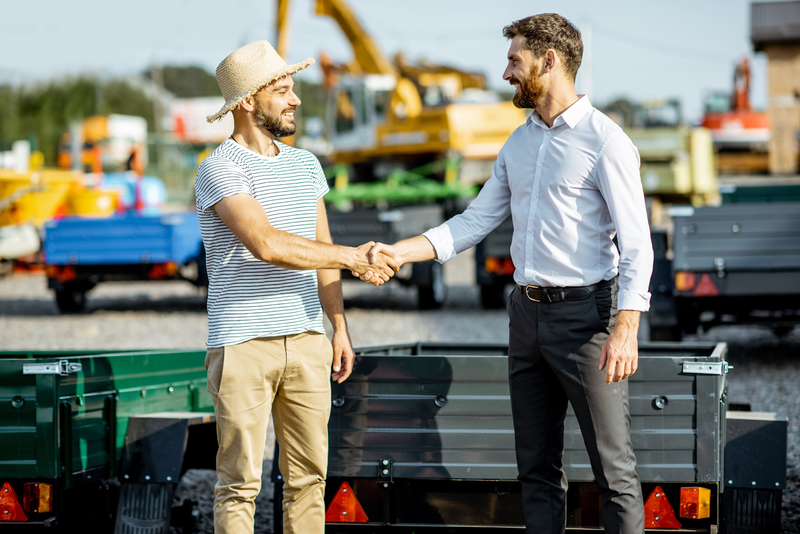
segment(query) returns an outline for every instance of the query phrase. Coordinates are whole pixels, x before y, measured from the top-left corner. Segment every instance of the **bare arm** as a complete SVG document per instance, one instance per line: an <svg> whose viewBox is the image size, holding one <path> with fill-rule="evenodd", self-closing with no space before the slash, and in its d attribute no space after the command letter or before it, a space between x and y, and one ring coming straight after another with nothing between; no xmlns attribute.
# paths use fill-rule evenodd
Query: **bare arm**
<svg viewBox="0 0 800 534"><path fill-rule="evenodd" d="M618 382L634 374L638 367L638 341L637 337L641 312L633 310L619 310L614 329L608 337L602 349L599 370L606 368L606 383Z"/></svg>
<svg viewBox="0 0 800 534"><path fill-rule="evenodd" d="M351 373L355 356L349 334L345 317L339 269L317 269L319 297L323 308L334 329L332 341L334 356L332 380L342 383ZM317 242L332 244L324 203L320 198L317 208L317 227L316 232Z"/></svg>
<svg viewBox="0 0 800 534"><path fill-rule="evenodd" d="M372 247L371 243L356 248L340 246L311 240L273 228L260 203L250 195L242 193L225 198L213 206L218 215L255 258L286 269L297 270L326 269L348 269L362 274L369 270L379 273L383 281L388 280L398 267L390 258L378 256L375 263L371 265L367 257L367 252Z"/></svg>

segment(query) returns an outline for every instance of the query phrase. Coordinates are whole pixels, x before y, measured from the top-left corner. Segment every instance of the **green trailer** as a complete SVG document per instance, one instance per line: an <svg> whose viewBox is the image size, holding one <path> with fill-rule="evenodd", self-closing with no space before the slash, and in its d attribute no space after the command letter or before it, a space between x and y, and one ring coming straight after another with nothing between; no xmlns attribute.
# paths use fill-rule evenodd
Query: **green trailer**
<svg viewBox="0 0 800 534"><path fill-rule="evenodd" d="M189 350L117 352L0 352L0 509L0 528L12 525L64 526L79 521L83 531L102 530L121 532L168 532L173 493L182 473L189 468L214 468L216 441L212 399L206 388L205 351Z"/></svg>

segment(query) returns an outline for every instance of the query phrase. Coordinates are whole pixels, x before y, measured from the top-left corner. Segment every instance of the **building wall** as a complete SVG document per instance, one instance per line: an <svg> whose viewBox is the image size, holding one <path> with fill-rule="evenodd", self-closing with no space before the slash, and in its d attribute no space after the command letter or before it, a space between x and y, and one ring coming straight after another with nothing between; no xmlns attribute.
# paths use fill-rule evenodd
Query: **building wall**
<svg viewBox="0 0 800 534"><path fill-rule="evenodd" d="M769 99L768 112L772 137L769 144L769 166L771 174L794 174L798 172L798 147L800 131L800 43L789 45L768 45L763 48L768 57L768 83Z"/></svg>

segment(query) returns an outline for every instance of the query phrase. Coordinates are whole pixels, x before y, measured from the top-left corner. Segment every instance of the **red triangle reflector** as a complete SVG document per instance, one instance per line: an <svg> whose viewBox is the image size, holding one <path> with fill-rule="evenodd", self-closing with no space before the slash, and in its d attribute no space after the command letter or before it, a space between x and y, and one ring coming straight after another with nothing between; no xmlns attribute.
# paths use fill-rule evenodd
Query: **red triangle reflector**
<svg viewBox="0 0 800 534"><path fill-rule="evenodd" d="M5 482L0 490L0 521L28 521L28 518L24 512L13 488L8 482Z"/></svg>
<svg viewBox="0 0 800 534"><path fill-rule="evenodd" d="M656 488L651 492L644 505L645 519L645 528L660 528L681 529L681 524L677 519L673 509L660 486L656 486Z"/></svg>
<svg viewBox="0 0 800 534"><path fill-rule="evenodd" d="M692 294L696 297L713 297L719 295L719 291L711 278L708 273L704 273L701 278L699 282L695 288Z"/></svg>
<svg viewBox="0 0 800 534"><path fill-rule="evenodd" d="M325 517L325 522L352 522L365 523L369 521L367 516L362 507L357 499L355 494L349 484L345 480L337 491L334 498L327 509Z"/></svg>

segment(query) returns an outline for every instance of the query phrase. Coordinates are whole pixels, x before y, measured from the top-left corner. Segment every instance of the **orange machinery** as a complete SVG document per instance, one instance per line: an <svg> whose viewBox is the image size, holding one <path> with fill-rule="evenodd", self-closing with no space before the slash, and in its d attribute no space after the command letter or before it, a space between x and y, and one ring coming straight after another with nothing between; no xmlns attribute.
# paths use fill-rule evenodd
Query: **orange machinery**
<svg viewBox="0 0 800 534"><path fill-rule="evenodd" d="M764 173L768 171L768 162L767 143L771 136L769 121L765 112L753 111L749 99L751 73L749 61L745 56L736 67L734 75L734 90L732 94L712 93L706 100L706 111L700 125L711 130L720 173L733 174Z"/></svg>

